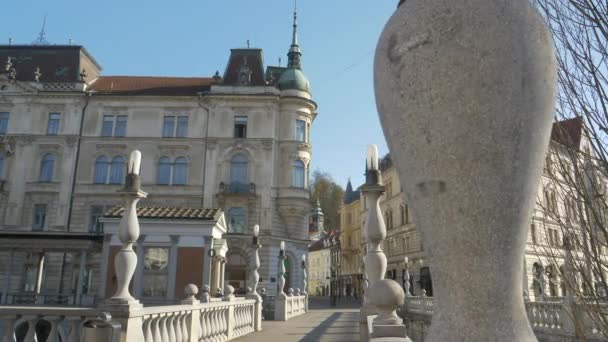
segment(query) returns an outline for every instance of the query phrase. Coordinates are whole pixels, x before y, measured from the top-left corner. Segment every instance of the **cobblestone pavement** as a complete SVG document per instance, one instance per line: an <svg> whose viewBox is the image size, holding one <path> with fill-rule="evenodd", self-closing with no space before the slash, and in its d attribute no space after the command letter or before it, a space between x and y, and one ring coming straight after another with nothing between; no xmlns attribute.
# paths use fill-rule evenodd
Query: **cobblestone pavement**
<svg viewBox="0 0 608 342"><path fill-rule="evenodd" d="M291 319L286 322L268 321L264 321L262 325L263 329L262 331L250 334L234 341L261 342L289 342L293 341L314 342L342 342L359 341L359 314L360 302L353 300L340 300L335 308L329 305L329 298L325 297L314 297L310 299L308 313Z"/></svg>

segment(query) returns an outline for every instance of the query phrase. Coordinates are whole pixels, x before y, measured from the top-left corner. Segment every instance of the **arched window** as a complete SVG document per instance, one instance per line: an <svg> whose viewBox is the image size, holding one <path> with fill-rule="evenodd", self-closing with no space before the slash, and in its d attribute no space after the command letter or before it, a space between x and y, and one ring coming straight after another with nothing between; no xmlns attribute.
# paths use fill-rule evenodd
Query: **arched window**
<svg viewBox="0 0 608 342"><path fill-rule="evenodd" d="M6 160L6 154L4 151L0 151L0 180L4 179L5 177L4 172Z"/></svg>
<svg viewBox="0 0 608 342"><path fill-rule="evenodd" d="M247 217L245 208L241 207L232 207L228 212L229 219L229 223L228 232L231 233L237 233L241 234L245 233L247 224Z"/></svg>
<svg viewBox="0 0 608 342"><path fill-rule="evenodd" d="M50 182L53 180L54 166L56 158L54 154L49 153L44 155L41 161L39 180L41 182Z"/></svg>
<svg viewBox="0 0 608 342"><path fill-rule="evenodd" d="M301 188L305 188L305 168L304 163L300 160L295 160L293 163L293 187Z"/></svg>
<svg viewBox="0 0 608 342"><path fill-rule="evenodd" d="M165 185L169 185L170 184L171 176L171 171L172 165L170 159L167 157L161 157L159 160L158 165L157 184Z"/></svg>
<svg viewBox="0 0 608 342"><path fill-rule="evenodd" d="M237 192L242 192L238 189L242 187L244 191L248 191L248 182L249 184L248 175L248 158L243 154L237 154L231 158L230 173L230 177L231 187Z"/></svg>
<svg viewBox="0 0 608 342"><path fill-rule="evenodd" d="M121 184L123 183L124 175L125 164L124 159L122 156L117 156L112 159L110 167L110 178L109 183L112 184Z"/></svg>
<svg viewBox="0 0 608 342"><path fill-rule="evenodd" d="M187 182L187 163L186 158L183 157L179 157L175 159L175 162L173 166L173 185L185 185Z"/></svg>
<svg viewBox="0 0 608 342"><path fill-rule="evenodd" d="M108 178L108 174L109 162L107 157L105 156L99 156L96 160L95 164L95 168L94 183L99 184L104 184L106 183Z"/></svg>

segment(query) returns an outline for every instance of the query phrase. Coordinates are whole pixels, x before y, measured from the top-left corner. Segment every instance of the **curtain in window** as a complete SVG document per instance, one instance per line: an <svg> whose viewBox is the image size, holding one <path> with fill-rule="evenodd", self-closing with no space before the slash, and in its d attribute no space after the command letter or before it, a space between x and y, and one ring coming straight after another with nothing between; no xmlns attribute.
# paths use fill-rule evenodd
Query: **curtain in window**
<svg viewBox="0 0 608 342"><path fill-rule="evenodd" d="M188 117L186 116L179 116L178 119L176 136L179 137L187 137L188 123Z"/></svg>
<svg viewBox="0 0 608 342"><path fill-rule="evenodd" d="M105 156L100 156L96 159L95 166L95 170L94 183L99 184L105 184L107 181L108 172L109 164L108 158Z"/></svg>
<svg viewBox="0 0 608 342"><path fill-rule="evenodd" d="M53 178L54 165L55 161L55 157L54 155L49 153L44 155L41 161L40 173L39 177L39 181L44 182L51 182Z"/></svg>
<svg viewBox="0 0 608 342"><path fill-rule="evenodd" d="M120 115L116 117L116 125L114 133L115 138L116 137L122 137L126 136L127 119L127 115Z"/></svg>
<svg viewBox="0 0 608 342"><path fill-rule="evenodd" d="M232 158L231 163L230 176L231 186L245 186L248 182L248 159L245 155L241 154L237 154Z"/></svg>
<svg viewBox="0 0 608 342"><path fill-rule="evenodd" d="M305 186L305 167L303 162L299 160L297 160L293 162L293 186L299 188L304 188Z"/></svg>
<svg viewBox="0 0 608 342"><path fill-rule="evenodd" d="M166 116L164 117L163 128L163 137L172 137L174 136L175 116Z"/></svg>
<svg viewBox="0 0 608 342"><path fill-rule="evenodd" d="M170 184L171 176L171 171L172 165L170 159L167 157L160 157L158 165L157 184L166 185Z"/></svg>
<svg viewBox="0 0 608 342"><path fill-rule="evenodd" d="M173 184L176 185L185 185L187 182L187 163L186 158L183 157L179 157L175 159L175 160L173 172Z"/></svg>
<svg viewBox="0 0 608 342"><path fill-rule="evenodd" d="M102 136L107 137L109 137L113 135L114 117L113 115L104 115L103 119L102 128Z"/></svg>
<svg viewBox="0 0 608 342"><path fill-rule="evenodd" d="M125 165L124 158L121 156L117 156L112 159L110 169L110 184L122 184L124 177L124 171Z"/></svg>

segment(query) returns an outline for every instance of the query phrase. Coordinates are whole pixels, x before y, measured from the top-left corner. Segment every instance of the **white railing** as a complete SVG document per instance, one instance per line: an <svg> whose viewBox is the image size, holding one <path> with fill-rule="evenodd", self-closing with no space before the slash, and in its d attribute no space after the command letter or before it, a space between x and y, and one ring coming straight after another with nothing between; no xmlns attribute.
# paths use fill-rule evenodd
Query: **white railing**
<svg viewBox="0 0 608 342"><path fill-rule="evenodd" d="M308 296L306 295L294 295L290 294L282 298L278 295L275 299L275 308L274 319L278 321L286 321L292 318L306 313Z"/></svg>
<svg viewBox="0 0 608 342"><path fill-rule="evenodd" d="M95 320L99 317L101 312L97 309L87 308L54 307L1 306L0 309L0 334L2 342L27 341L38 341L42 340L51 341L58 341L77 342L81 341L83 325L90 320Z"/></svg>
<svg viewBox="0 0 608 342"><path fill-rule="evenodd" d="M63 341L74 342L81 341L85 334L83 329L100 327L100 324L87 324L94 321L101 322L101 326L118 327L113 333L120 334L120 330L128 336L142 336L144 342L209 342L228 341L261 329L261 308L262 302L255 299L237 298L230 294L225 297L205 303L198 302L193 295L179 305L145 307L140 310L134 310L121 320L126 327L121 327L117 320L113 320L109 314L98 308L27 306L0 306L0 342L28 341ZM104 333L102 338L96 341L106 341L109 336ZM296 301L293 312L303 304ZM99 338L101 331L93 332ZM133 334L131 329L141 329Z"/></svg>
<svg viewBox="0 0 608 342"><path fill-rule="evenodd" d="M96 297L91 295L80 295L80 302L78 302L77 295L73 294L42 293L37 294L32 292L10 292L6 294L5 302L1 304L10 305L27 305L34 304L39 305L60 306L90 306L94 305L96 301Z"/></svg>
<svg viewBox="0 0 608 342"><path fill-rule="evenodd" d="M550 340L562 338L577 338L588 341L608 341L607 337L602 333L603 329L598 326L600 319L598 315L608 316L608 304L587 304L593 306L593 310L579 302L573 301L569 303L562 297L551 297L544 301L526 301L525 305L528 318L537 337ZM433 297L417 297L411 296L406 298L406 303L402 308L402 313L411 330L415 329L420 330L409 335L415 341L422 340L428 327L433 311Z"/></svg>

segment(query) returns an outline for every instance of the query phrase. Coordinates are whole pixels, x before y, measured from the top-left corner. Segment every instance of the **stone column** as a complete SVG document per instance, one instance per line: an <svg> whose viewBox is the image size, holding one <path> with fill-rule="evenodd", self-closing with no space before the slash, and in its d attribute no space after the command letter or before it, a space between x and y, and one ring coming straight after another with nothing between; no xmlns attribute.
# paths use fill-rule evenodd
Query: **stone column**
<svg viewBox="0 0 608 342"><path fill-rule="evenodd" d="M213 259L211 255L213 253L209 251L213 250L213 239L211 236L207 236L203 239L205 239L205 251L203 271L203 275L202 282L203 286L206 285L211 288L211 282Z"/></svg>
<svg viewBox="0 0 608 342"><path fill-rule="evenodd" d="M225 257L222 257L220 261L220 273L219 284L219 288L223 291L225 287L225 271L226 263L227 261Z"/></svg>
<svg viewBox="0 0 608 342"><path fill-rule="evenodd" d="M83 282L86 270L87 256L87 252L88 251L84 250L80 252L80 261L79 265L78 278L76 292L76 299L75 301L77 305L81 305L82 301L82 291L84 284Z"/></svg>
<svg viewBox="0 0 608 342"><path fill-rule="evenodd" d="M522 293L522 266L528 227L549 143L555 98L556 62L551 36L542 17L528 0L430 0L426 1L403 1L387 24L377 46L374 71L376 102L385 136L424 242L433 274L434 314L426 341L537 341L526 316Z"/></svg>
<svg viewBox="0 0 608 342"><path fill-rule="evenodd" d="M171 235L171 245L169 253L169 262L168 277L167 298L170 302L176 299L175 294L175 290L177 267L178 267L177 262L178 251L179 235Z"/></svg>

